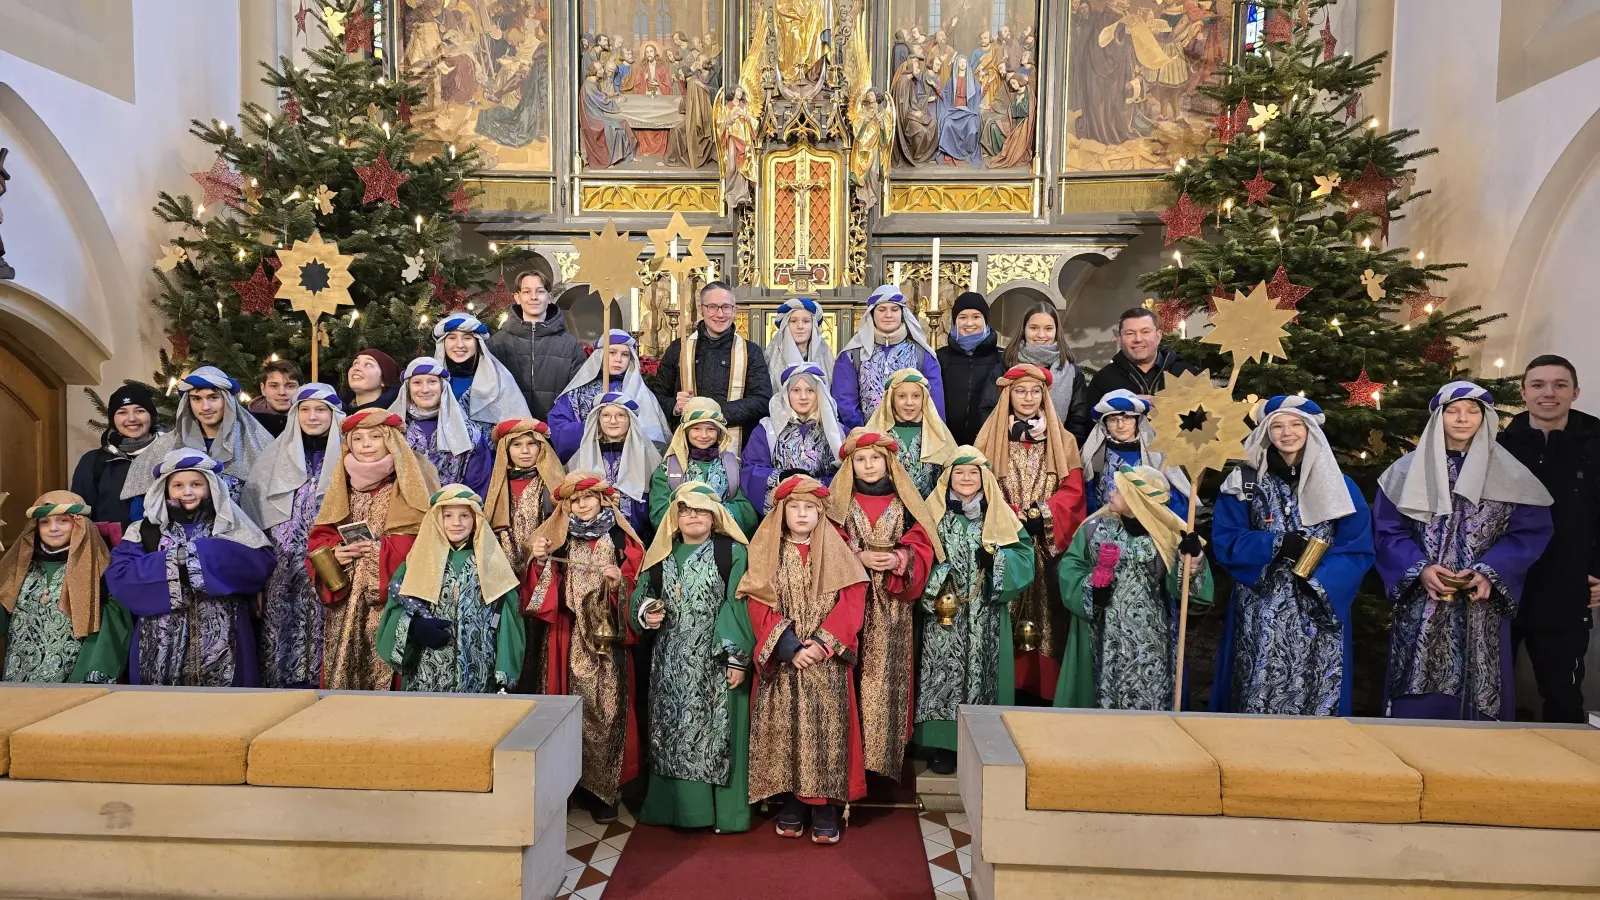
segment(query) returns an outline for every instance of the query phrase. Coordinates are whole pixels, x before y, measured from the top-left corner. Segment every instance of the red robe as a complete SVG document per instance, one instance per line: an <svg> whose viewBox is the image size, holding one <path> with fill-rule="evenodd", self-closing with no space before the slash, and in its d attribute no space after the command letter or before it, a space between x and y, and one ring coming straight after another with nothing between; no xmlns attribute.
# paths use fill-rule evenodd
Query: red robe
<svg viewBox="0 0 1600 900"><path fill-rule="evenodd" d="M337 592L330 592L318 576L308 555L320 549L338 546L344 541L335 525L315 525L308 536L306 569L317 591L319 600L328 607L345 602L349 591L349 587ZM380 538L379 568L382 600L377 606L381 609L388 599L388 589L394 575L408 555L416 539L415 535L399 534L387 534ZM321 680L322 687L327 688L326 671Z"/></svg>
<svg viewBox="0 0 1600 900"><path fill-rule="evenodd" d="M1074 469L1061 481L1057 491L1047 500L1052 516L1052 539L1046 555L1053 561L1063 554L1087 515L1085 486L1081 469ZM1029 653L1014 651L1014 680L1016 688L1053 701L1061 664L1040 649ZM1052 609L1062 608L1058 582L1051 568L1050 577L1036 578L1036 584L1042 582L1050 593ZM1010 631L1006 629L1002 636L1003 645L1013 640Z"/></svg>

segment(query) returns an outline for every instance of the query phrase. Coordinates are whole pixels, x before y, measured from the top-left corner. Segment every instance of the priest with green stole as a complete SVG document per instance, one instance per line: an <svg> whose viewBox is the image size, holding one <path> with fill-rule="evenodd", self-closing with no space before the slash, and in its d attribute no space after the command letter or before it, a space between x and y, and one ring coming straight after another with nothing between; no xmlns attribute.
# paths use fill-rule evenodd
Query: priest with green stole
<svg viewBox="0 0 1600 900"><path fill-rule="evenodd" d="M629 625L642 641L653 641L648 694L649 784L639 822L676 827L712 827L719 833L749 830L748 769L750 697L746 677L754 641L748 613L735 591L747 568L746 537L711 485L690 481L679 487L646 555L630 607Z"/></svg>

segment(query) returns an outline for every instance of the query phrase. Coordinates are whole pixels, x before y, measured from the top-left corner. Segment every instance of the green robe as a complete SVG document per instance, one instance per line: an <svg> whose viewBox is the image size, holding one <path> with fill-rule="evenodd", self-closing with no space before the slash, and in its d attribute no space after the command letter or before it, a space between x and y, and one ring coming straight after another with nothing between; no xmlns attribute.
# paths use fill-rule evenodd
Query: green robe
<svg viewBox="0 0 1600 900"><path fill-rule="evenodd" d="M65 572L65 562L35 560L24 579L14 610L9 613L0 605L0 681L23 683L115 683L127 666L133 619L126 609L108 596L102 602L100 629L80 640L74 635L70 616L59 607Z"/></svg>
<svg viewBox="0 0 1600 900"><path fill-rule="evenodd" d="M742 487L727 498L728 476L722 463L719 459L708 462L691 460L684 475L684 481L702 481L724 496L724 505L747 538L753 535L760 520ZM653 528L658 528L665 517L671 497L666 466L664 462L657 467L652 475L648 497L650 523Z"/></svg>
<svg viewBox="0 0 1600 900"><path fill-rule="evenodd" d="M1062 600L1073 619L1064 653L1054 704L1059 707L1171 710L1182 566L1166 568L1148 535L1132 535L1114 514L1090 517L1077 532L1057 567ZM1094 610L1089 580L1097 562L1100 545L1114 542L1122 548L1113 577L1112 596L1106 608ZM1213 584L1207 564L1190 582L1190 604L1209 606L1212 601Z"/></svg>
<svg viewBox="0 0 1600 900"><path fill-rule="evenodd" d="M922 436L923 430L920 423L902 425L897 424L891 429L899 447L897 457L920 494L925 497L933 490L943 468L939 465L922 461Z"/></svg>
<svg viewBox="0 0 1600 900"><path fill-rule="evenodd" d="M730 570L725 584L715 564L713 543L708 541L695 546L675 542L672 556L658 565L667 617L654 635L649 692L649 773L647 795L637 817L642 824L689 828L713 826L720 832L749 831L748 767L750 710L750 679L730 691L726 672L731 661L747 669L755 640L744 603L734 592L747 567L746 547L733 543ZM642 627L641 607L654 595L651 572L642 573L629 603L629 625L641 638L651 634Z"/></svg>
<svg viewBox="0 0 1600 900"><path fill-rule="evenodd" d="M392 578L386 604L380 620L376 648L379 656L400 674L402 691L465 693L492 693L510 688L521 672L525 647L525 634L518 616L518 592L512 589L493 603L484 603L473 549L469 546L449 552L437 605L399 592L407 567L403 562ZM411 622L419 614L450 621L452 642L433 650L409 638Z"/></svg>
<svg viewBox="0 0 1600 900"><path fill-rule="evenodd" d="M1000 547L989 570L981 568L978 558L983 526L982 516L973 519L961 513L946 512L936 528L948 559L934 565L921 599L920 640L913 741L920 746L957 750L956 712L959 704L1013 705L1015 689L1010 641L1008 604L1035 579L1033 548L1022 530L1012 542ZM952 625L941 625L935 612L935 601L947 588L954 591L961 605Z"/></svg>

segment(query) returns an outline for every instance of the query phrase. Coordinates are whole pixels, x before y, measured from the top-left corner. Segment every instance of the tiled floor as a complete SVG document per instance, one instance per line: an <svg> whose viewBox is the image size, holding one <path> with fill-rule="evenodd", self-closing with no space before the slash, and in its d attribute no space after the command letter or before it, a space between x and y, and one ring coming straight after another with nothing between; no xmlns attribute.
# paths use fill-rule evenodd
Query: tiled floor
<svg viewBox="0 0 1600 900"><path fill-rule="evenodd" d="M602 897L611 874L636 823L632 815L624 810L619 821L608 825L596 824L587 811L575 810L568 814L567 842L568 854L566 877L557 899L598 900ZM936 900L968 900L970 895L971 839L966 816L958 813L921 813L919 822Z"/></svg>

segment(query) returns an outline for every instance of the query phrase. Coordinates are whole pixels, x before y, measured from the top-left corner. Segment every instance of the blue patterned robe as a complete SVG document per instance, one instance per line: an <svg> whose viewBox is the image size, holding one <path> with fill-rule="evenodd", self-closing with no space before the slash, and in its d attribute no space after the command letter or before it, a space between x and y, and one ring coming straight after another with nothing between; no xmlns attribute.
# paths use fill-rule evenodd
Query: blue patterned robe
<svg viewBox="0 0 1600 900"><path fill-rule="evenodd" d="M277 562L264 590L261 620L261 673L263 686L271 688L320 687L324 633L324 610L306 567L307 541L321 505L317 490L325 455L322 451L306 454L307 479L294 494L289 518L268 531L277 555Z"/></svg>
<svg viewBox="0 0 1600 900"><path fill-rule="evenodd" d="M494 449L489 439L489 432L479 422L465 418L465 426L472 443L471 449L461 454L453 454L437 445L437 419L415 419L408 417L405 433L407 444L413 449L423 454L437 468L440 485L456 483L465 485L482 497L487 493L488 483L492 473Z"/></svg>
<svg viewBox="0 0 1600 900"><path fill-rule="evenodd" d="M400 593L407 566L402 563L390 580L387 603L379 627L377 651L399 674L402 691L457 693L490 693L513 685L521 672L525 646L523 629L515 619L519 593L515 590L485 603L474 551L469 543L466 547L448 551L437 604ZM451 641L441 648L427 648L410 638L410 625L418 615L442 619L450 624Z"/></svg>

